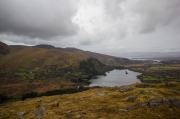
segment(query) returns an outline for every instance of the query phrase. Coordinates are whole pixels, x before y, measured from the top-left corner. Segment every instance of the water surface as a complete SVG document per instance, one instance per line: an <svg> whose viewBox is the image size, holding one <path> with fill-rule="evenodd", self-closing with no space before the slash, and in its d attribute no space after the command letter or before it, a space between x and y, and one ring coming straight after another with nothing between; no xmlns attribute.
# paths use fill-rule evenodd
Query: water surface
<svg viewBox="0 0 180 119"><path fill-rule="evenodd" d="M92 78L90 79L92 80L88 80L92 83L88 86L109 86L107 87L119 86L126 85L138 82L141 82L139 81L141 80L137 79L137 75L141 74L142 73L134 72L129 70L120 70L115 69L115 70L108 72L106 72L106 76L96 76ZM126 75L126 71L129 73L127 74Z"/></svg>

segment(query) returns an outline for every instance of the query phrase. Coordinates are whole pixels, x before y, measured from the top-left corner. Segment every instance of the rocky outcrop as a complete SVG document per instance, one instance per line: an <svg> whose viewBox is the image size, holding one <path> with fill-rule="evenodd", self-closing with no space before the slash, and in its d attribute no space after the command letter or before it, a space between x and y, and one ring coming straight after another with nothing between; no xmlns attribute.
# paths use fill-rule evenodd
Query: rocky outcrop
<svg viewBox="0 0 180 119"><path fill-rule="evenodd" d="M23 112L18 112L17 115L20 119L21 118L26 114L28 113L25 111Z"/></svg>
<svg viewBox="0 0 180 119"><path fill-rule="evenodd" d="M40 109L36 111L35 115L38 116L42 116L46 114L46 112L45 108L40 108Z"/></svg>
<svg viewBox="0 0 180 119"><path fill-rule="evenodd" d="M135 101L138 97L137 95L132 95L134 96L130 96L127 100L127 101L131 102Z"/></svg>
<svg viewBox="0 0 180 119"><path fill-rule="evenodd" d="M131 91L137 88L129 86L124 86L118 91L121 92L126 92Z"/></svg>
<svg viewBox="0 0 180 119"><path fill-rule="evenodd" d="M133 105L126 108L128 110L136 108L134 107L138 107L149 106L151 108L153 108L157 106L164 106L169 107L173 106L177 108L180 108L180 99L174 98L156 98L158 99L153 99L147 102L144 102Z"/></svg>
<svg viewBox="0 0 180 119"><path fill-rule="evenodd" d="M135 86L138 88L143 88L152 87L152 84L146 83L141 83Z"/></svg>

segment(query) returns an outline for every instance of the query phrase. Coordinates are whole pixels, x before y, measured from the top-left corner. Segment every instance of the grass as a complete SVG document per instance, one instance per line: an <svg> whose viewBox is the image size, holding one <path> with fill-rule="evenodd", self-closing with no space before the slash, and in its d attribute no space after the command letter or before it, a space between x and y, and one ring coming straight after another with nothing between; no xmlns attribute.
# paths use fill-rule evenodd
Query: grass
<svg viewBox="0 0 180 119"><path fill-rule="evenodd" d="M60 118L65 119L73 118L92 119L100 118L101 119L120 119L118 118L125 119L154 119L158 118L165 119L176 119L180 118L179 113L180 113L180 109L173 107L158 106L154 108L150 108L149 106L141 107L136 107L131 109L126 112L120 112L119 109L125 109L135 104L148 101L152 99L165 97L180 98L180 96L171 91L173 87L179 87L177 90L180 88L180 83L172 82L171 89L170 87L166 88L164 83L157 84L150 88L137 88L131 91L122 93L115 91L121 89L121 87L101 88L93 89L78 93L74 94L68 94L52 96L47 96L39 97L32 99L27 99L23 102L21 101L9 102L4 105L8 108L0 108L1 116L0 118L9 118L12 116L17 119L16 113L24 111L29 112L22 117L28 119L37 118L34 114L39 108L44 107L46 110L46 114L41 118L47 119L51 118L58 119ZM139 95L137 99L133 102L128 102L126 101L130 96L138 94L143 91L148 91L148 93L143 93ZM100 96L96 95L100 92L106 92L107 95ZM60 104L57 106L52 106L56 100ZM37 101L43 100L42 104ZM130 86L134 86L138 84L134 84Z"/></svg>
<svg viewBox="0 0 180 119"><path fill-rule="evenodd" d="M141 72L142 74L140 75L140 79L143 81L180 81L180 64L157 64L159 65L147 64L149 65L135 66L129 66L130 70L137 71Z"/></svg>
<svg viewBox="0 0 180 119"><path fill-rule="evenodd" d="M143 80L164 80L162 77L158 76L145 76L144 75Z"/></svg>
<svg viewBox="0 0 180 119"><path fill-rule="evenodd" d="M17 75L23 78L24 79L34 79L34 76L35 74L31 72L30 73L22 72L18 72L14 74Z"/></svg>

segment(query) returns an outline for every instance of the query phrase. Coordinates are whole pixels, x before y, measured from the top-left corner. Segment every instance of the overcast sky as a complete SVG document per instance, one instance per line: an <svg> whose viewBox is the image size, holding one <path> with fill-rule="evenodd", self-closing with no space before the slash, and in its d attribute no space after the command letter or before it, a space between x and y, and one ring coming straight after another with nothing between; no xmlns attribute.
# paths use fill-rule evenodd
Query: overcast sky
<svg viewBox="0 0 180 119"><path fill-rule="evenodd" d="M96 52L110 54L126 52L173 52L180 51L180 0L0 0L0 41L4 42L10 45L18 45L16 44L26 45L49 44L58 47L74 47L85 50L94 51Z"/></svg>

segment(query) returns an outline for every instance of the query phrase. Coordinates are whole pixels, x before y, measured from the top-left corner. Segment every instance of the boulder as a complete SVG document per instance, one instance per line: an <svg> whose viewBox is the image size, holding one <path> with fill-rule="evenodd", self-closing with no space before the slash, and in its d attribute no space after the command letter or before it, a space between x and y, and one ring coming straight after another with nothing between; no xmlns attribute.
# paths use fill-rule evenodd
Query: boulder
<svg viewBox="0 0 180 119"><path fill-rule="evenodd" d="M170 98L163 98L162 101L163 101L163 105L169 107L172 105L171 100Z"/></svg>
<svg viewBox="0 0 180 119"><path fill-rule="evenodd" d="M121 92L126 92L131 91L137 88L129 86L125 86L123 87L118 91Z"/></svg>
<svg viewBox="0 0 180 119"><path fill-rule="evenodd" d="M127 112L129 110L123 109L119 109L119 112Z"/></svg>
<svg viewBox="0 0 180 119"><path fill-rule="evenodd" d="M51 107L59 107L59 102L55 101L51 103Z"/></svg>
<svg viewBox="0 0 180 119"><path fill-rule="evenodd" d="M180 108L180 99L171 99L172 105L177 108Z"/></svg>
<svg viewBox="0 0 180 119"><path fill-rule="evenodd" d="M154 99L150 101L149 102L149 106L152 108L156 106L161 105L163 104L163 100L160 98L158 99Z"/></svg>
<svg viewBox="0 0 180 119"><path fill-rule="evenodd" d="M17 115L20 119L21 118L26 114L28 113L25 111L23 112L18 112Z"/></svg>
<svg viewBox="0 0 180 119"><path fill-rule="evenodd" d="M149 104L146 102L142 102L144 103L139 103L138 106L141 107L147 106Z"/></svg>
<svg viewBox="0 0 180 119"><path fill-rule="evenodd" d="M131 96L126 100L130 102L131 102L135 101L138 97L139 96L134 95L132 96Z"/></svg>
<svg viewBox="0 0 180 119"><path fill-rule="evenodd" d="M40 108L40 109L36 111L35 115L38 116L42 116L46 114L46 112L45 108Z"/></svg>

